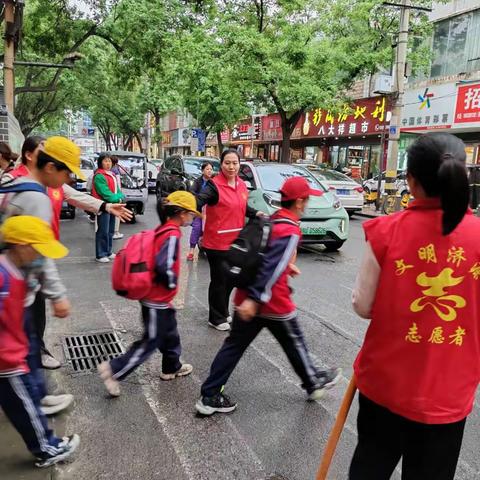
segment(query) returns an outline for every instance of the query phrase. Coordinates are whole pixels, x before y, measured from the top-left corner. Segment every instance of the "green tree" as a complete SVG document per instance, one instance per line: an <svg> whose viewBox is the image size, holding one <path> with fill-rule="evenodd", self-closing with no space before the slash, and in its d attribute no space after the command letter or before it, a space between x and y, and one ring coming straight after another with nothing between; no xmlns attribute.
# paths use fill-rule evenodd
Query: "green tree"
<svg viewBox="0 0 480 480"><path fill-rule="evenodd" d="M354 81L389 64L392 58L391 37L398 29L398 16L381 6L381 0L334 0L327 2L316 0L243 0L235 2L218 2L217 23L218 27L210 34L221 40L226 52L225 60L236 67L240 82L250 84L251 97L261 104L280 113L283 136L281 161L288 162L290 154L290 138L294 128L304 112L315 107L336 109L348 99L348 89ZM425 25L426 17L419 14L416 24Z"/></svg>

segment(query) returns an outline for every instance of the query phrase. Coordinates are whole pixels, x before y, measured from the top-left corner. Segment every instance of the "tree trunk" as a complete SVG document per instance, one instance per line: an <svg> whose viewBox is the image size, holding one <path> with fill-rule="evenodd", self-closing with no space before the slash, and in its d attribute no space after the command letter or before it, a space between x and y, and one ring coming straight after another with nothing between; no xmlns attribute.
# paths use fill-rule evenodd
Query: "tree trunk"
<svg viewBox="0 0 480 480"><path fill-rule="evenodd" d="M222 140L221 133L222 133L221 131L217 131L216 133L217 137L218 151L219 149L219 157L223 151L224 147Z"/></svg>
<svg viewBox="0 0 480 480"><path fill-rule="evenodd" d="M155 112L154 114L155 122L155 127L157 138L157 155L160 159L162 157L161 153L163 153L162 150L162 141L161 128L160 121L161 123L161 118L159 112Z"/></svg>
<svg viewBox="0 0 480 480"><path fill-rule="evenodd" d="M283 163L290 163L290 140L291 132L290 132L282 127L282 138L281 149L280 162Z"/></svg>

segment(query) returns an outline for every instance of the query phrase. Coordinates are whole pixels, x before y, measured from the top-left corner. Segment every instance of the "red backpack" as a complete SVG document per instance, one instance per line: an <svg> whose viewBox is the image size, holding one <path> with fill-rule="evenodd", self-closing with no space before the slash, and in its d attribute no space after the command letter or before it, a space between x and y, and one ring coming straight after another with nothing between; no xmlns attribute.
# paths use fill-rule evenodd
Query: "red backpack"
<svg viewBox="0 0 480 480"><path fill-rule="evenodd" d="M124 246L117 254L114 260L112 271L112 286L118 295L134 300L140 300L147 297L153 285L155 256L154 246L156 237L175 229L170 226L166 227L162 226L156 229L143 231L130 237Z"/></svg>

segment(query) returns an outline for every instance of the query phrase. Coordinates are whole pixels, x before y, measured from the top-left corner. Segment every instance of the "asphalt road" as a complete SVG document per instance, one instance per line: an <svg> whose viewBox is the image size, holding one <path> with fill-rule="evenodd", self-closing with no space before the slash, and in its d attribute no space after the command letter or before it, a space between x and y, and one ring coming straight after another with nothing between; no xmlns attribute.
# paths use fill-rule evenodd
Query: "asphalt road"
<svg viewBox="0 0 480 480"><path fill-rule="evenodd" d="M268 332L262 332L248 351L225 389L238 403L237 411L231 415L216 415L210 418L197 418L194 409L202 380L206 377L212 360L226 335L208 327L206 303L208 280L208 264L202 259L183 267L180 293L176 301L184 360L194 365L194 374L170 383L159 381L160 355L156 354L122 384L122 396L117 399L107 398L102 384L95 373L77 374L68 365L49 376L53 390L73 393L76 399L74 408L54 421L59 432L78 432L83 442L74 462L41 472L31 470L29 456L23 449L19 437L4 421L0 419L0 479L47 479L78 480L89 479L148 480L314 480L322 451L352 371L351 366L368 325L353 314L350 305L350 296L363 248L362 219L352 219L350 238L339 254L323 254L320 248L310 247L300 253L297 263L303 273L293 284L307 343L320 366L342 366L344 379L318 403L309 403L282 351ZM80 211L75 220L62 221L62 238L70 249L70 256L59 263L61 275L67 285L74 308L73 316L66 320L51 320L47 332L48 344L63 361L62 336L116 329L125 347L141 333L138 304L116 297L110 287L110 266L95 264L94 259L93 227ZM463 480L480 479L479 434L480 419L477 407L468 422L457 478ZM330 479L342 480L347 478L348 465L355 445L356 404L354 404L332 466ZM138 218L139 224L122 226L125 235L156 225L152 196L147 215Z"/></svg>

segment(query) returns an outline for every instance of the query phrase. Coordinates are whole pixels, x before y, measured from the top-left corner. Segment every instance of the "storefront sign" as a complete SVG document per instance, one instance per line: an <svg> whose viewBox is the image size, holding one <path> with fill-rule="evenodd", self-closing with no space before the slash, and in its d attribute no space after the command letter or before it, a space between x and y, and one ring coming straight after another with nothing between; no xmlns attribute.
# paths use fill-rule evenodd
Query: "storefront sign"
<svg viewBox="0 0 480 480"><path fill-rule="evenodd" d="M301 119L298 123L293 133L292 138L316 137L342 137L363 136L380 133L386 129L388 105L386 97L374 97L357 101L351 105L345 105L340 111L335 113L331 111L318 108L303 115Z"/></svg>
<svg viewBox="0 0 480 480"><path fill-rule="evenodd" d="M281 141L282 137L281 118L279 114L273 114L262 117L262 139L265 141Z"/></svg>
<svg viewBox="0 0 480 480"><path fill-rule="evenodd" d="M455 123L463 123L480 122L480 84L475 84L471 85L467 85L458 87L455 115Z"/></svg>
<svg viewBox="0 0 480 480"><path fill-rule="evenodd" d="M161 133L162 139L162 145L165 146L170 146L172 143L172 136L170 131L164 131Z"/></svg>
<svg viewBox="0 0 480 480"><path fill-rule="evenodd" d="M454 118L454 110L456 90L456 85L452 83L442 85L425 87L415 89L407 90L404 97L404 107L402 112L401 131L409 131L439 129L451 128Z"/></svg>
<svg viewBox="0 0 480 480"><path fill-rule="evenodd" d="M231 132L231 141L251 140L252 131L252 125L251 120L235 125L234 126ZM254 122L254 139L256 140L260 138L261 122L260 117L255 117Z"/></svg>

